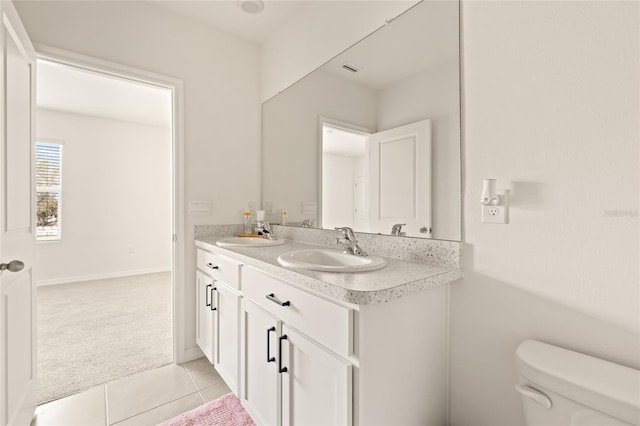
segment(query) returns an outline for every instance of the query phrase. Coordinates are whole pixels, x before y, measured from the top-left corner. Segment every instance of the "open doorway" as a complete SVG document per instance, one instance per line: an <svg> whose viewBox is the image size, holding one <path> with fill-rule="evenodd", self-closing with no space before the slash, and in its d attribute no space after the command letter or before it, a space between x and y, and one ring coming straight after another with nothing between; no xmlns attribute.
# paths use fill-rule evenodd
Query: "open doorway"
<svg viewBox="0 0 640 426"><path fill-rule="evenodd" d="M38 278L38 349L39 405L136 372L174 362L174 282L173 278L175 218L172 91L167 88L41 58L38 62L38 79L36 133L36 181L38 253L40 272Z"/></svg>
<svg viewBox="0 0 640 426"><path fill-rule="evenodd" d="M369 134L352 126L327 122L321 122L322 176L321 226L325 228L331 228L347 226L356 229L361 232L367 232L369 228Z"/></svg>

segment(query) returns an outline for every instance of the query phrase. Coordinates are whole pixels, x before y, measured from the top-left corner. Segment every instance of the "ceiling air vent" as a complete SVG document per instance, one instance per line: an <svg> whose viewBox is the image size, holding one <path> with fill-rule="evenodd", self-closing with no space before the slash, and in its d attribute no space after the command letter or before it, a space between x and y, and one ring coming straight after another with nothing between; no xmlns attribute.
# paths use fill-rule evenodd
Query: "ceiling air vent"
<svg viewBox="0 0 640 426"><path fill-rule="evenodd" d="M361 70L361 67L351 63L344 63L341 67L346 70L353 73L356 73Z"/></svg>

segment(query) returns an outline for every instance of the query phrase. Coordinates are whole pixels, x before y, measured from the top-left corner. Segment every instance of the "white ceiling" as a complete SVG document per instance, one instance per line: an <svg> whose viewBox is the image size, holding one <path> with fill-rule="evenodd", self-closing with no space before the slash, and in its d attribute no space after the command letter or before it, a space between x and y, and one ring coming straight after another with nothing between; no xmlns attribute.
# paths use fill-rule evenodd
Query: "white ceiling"
<svg viewBox="0 0 640 426"><path fill-rule="evenodd" d="M194 20L215 28L227 34L261 45L269 35L274 32L283 21L295 13L318 1L314 0L264 0L264 8L262 12L257 14L250 14L243 11L235 0L146 0L151 4L175 14Z"/></svg>
<svg viewBox="0 0 640 426"><path fill-rule="evenodd" d="M39 60L37 66L37 90L36 101L37 107L79 114L169 128L171 121L171 94L170 90L79 69L47 61Z"/></svg>

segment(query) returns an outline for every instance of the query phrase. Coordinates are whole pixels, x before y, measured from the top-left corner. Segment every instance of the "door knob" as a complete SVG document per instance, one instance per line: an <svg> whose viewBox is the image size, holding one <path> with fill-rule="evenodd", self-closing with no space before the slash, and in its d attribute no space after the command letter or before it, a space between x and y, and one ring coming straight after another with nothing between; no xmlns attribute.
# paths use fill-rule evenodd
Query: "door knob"
<svg viewBox="0 0 640 426"><path fill-rule="evenodd" d="M5 270L9 270L11 272L16 272L21 271L24 267L24 263L21 261L17 260L13 260L8 263L1 263L0 266L0 272Z"/></svg>

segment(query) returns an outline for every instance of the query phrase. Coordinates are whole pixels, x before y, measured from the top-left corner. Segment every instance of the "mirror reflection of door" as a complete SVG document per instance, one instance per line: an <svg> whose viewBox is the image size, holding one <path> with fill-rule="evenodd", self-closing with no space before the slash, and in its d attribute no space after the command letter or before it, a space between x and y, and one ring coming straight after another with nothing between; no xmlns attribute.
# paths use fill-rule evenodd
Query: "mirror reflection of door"
<svg viewBox="0 0 640 426"><path fill-rule="evenodd" d="M429 119L418 122L370 134L325 122L322 123L322 228L331 228L348 226L357 231L389 234L394 224L406 224L402 230L407 236L431 237L431 127Z"/></svg>
<svg viewBox="0 0 640 426"><path fill-rule="evenodd" d="M394 224L405 224L402 230L408 236L416 236L431 237L431 130L430 119L418 122L375 133L371 136L371 167L370 232L389 234Z"/></svg>
<svg viewBox="0 0 640 426"><path fill-rule="evenodd" d="M323 228L331 228L347 226L362 231L368 229L368 214L369 134L361 131L346 128L346 126L337 126L322 122L322 212L321 219Z"/></svg>

